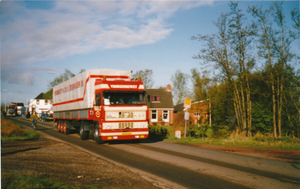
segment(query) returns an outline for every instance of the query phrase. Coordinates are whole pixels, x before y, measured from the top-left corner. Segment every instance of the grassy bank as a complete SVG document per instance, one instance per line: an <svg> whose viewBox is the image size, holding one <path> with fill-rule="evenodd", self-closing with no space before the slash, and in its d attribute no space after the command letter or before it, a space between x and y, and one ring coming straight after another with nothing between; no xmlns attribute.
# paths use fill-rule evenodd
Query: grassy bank
<svg viewBox="0 0 300 189"><path fill-rule="evenodd" d="M39 134L33 131L24 129L25 128L4 118L2 118L1 121L1 140L4 141L11 141L24 140L28 140L30 139L35 140L39 138L40 136Z"/></svg>
<svg viewBox="0 0 300 189"><path fill-rule="evenodd" d="M153 126L157 128L151 128L150 131L154 135L158 135L151 138L161 138L162 140L176 142L180 143L195 144L204 144L225 146L236 147L264 148L273 149L297 150L300 150L300 139L296 138L288 137L274 138L271 134L267 135L257 134L250 138L243 136L214 136L214 133L210 130L200 130L200 129L195 132L190 129L187 132L187 136L188 137L184 138L184 127L176 128L181 130L181 139L175 138L175 128L171 126Z"/></svg>
<svg viewBox="0 0 300 189"><path fill-rule="evenodd" d="M82 188L81 184L79 183L75 184L75 186L73 186L56 181L52 179L48 179L36 177L32 175L23 175L17 174L3 173L1 179L1 188L11 189L20 188L26 189L39 188L50 188L71 189L78 189ZM84 188L91 189L96 189L101 188L101 186L97 184L93 185L84 186Z"/></svg>
<svg viewBox="0 0 300 189"><path fill-rule="evenodd" d="M51 188L74 189L78 189L83 188L80 183L75 184L75 186L70 185L59 182L54 179L42 178L31 175L17 174L13 174L9 173L1 172L1 188L11 189L20 188L28 189L35 188ZM1 120L1 140L9 142L15 141L26 140L36 140L41 136L33 130L27 130L23 127L3 118ZM93 185L83 186L88 189L94 189L101 188L101 186L97 184Z"/></svg>

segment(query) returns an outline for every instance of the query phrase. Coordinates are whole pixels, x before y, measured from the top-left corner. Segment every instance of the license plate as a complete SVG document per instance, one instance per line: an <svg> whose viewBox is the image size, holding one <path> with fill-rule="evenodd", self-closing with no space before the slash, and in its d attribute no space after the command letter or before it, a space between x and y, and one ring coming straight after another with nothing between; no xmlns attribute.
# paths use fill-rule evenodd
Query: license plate
<svg viewBox="0 0 300 189"><path fill-rule="evenodd" d="M125 132L123 133L121 134L123 135L131 135L131 132Z"/></svg>

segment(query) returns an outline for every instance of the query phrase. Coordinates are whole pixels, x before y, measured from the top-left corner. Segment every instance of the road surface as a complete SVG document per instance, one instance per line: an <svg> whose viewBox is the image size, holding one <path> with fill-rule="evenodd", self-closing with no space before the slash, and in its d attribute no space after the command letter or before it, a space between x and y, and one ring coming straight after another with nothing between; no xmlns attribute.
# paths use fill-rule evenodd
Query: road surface
<svg viewBox="0 0 300 189"><path fill-rule="evenodd" d="M66 135L60 133L53 127L53 123L49 122L38 122L38 131L79 147L86 151L134 171L140 173L144 178L157 183L156 185L166 188L262 188L300 188L300 164L296 162L292 163L246 156L188 146L163 142L158 142L147 140L140 143L120 142L109 143L98 145L93 140L81 140L77 133ZM22 117L8 118L24 126L30 126L30 120Z"/></svg>

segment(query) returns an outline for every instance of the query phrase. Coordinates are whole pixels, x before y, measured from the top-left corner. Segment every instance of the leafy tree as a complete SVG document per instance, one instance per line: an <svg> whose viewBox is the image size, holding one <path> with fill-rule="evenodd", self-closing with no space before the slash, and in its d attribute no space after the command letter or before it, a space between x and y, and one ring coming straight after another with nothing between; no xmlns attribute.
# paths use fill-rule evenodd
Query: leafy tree
<svg viewBox="0 0 300 189"><path fill-rule="evenodd" d="M243 130L248 130L248 136L252 137L251 129L252 121L251 117L252 115L250 93L250 89L248 75L253 67L256 60L252 57L251 50L251 44L253 41L254 32L253 31L253 27L247 26L243 24L247 19L243 13L241 9L238 9L238 3L231 2L229 6L231 10L230 13L231 18L229 22L229 34L231 47L234 53L232 59L235 62L236 70L238 77L238 81L240 92L241 99L239 104L241 104L241 119L243 126Z"/></svg>
<svg viewBox="0 0 300 189"><path fill-rule="evenodd" d="M53 81L50 83L48 89L49 87L49 90L55 86L65 81L66 81L75 76L75 74L73 74L70 70L66 69L65 68L65 72L61 75L55 78L54 81ZM80 73L84 70L82 69Z"/></svg>
<svg viewBox="0 0 300 189"><path fill-rule="evenodd" d="M208 85L210 80L207 76L207 71L204 71L201 77L201 73L195 68L194 67L191 71L191 75L193 86L193 100L197 101L204 100L208 99Z"/></svg>
<svg viewBox="0 0 300 189"><path fill-rule="evenodd" d="M133 78L136 78L141 77L142 80L144 84L145 89L150 89L152 88L154 83L153 78L153 71L150 69L146 69L144 70L140 70L136 72L133 76Z"/></svg>
<svg viewBox="0 0 300 189"><path fill-rule="evenodd" d="M230 86L233 92L233 101L237 123L236 132L245 132L248 128L248 135L251 136L251 110L250 89L248 81L248 73L254 62L252 58L248 56L246 50L252 40L248 37L252 35L252 33L250 29L242 25L245 19L244 16L238 8L237 10L237 4L231 2L230 6L231 10L230 14L226 13L227 14L222 13L215 24L218 29L218 33L210 35L203 36L199 33L198 37L194 37L191 39L197 39L206 43L204 47L198 55L193 58L201 59L207 64L213 64L215 69L219 69L220 70L225 82Z"/></svg>
<svg viewBox="0 0 300 189"><path fill-rule="evenodd" d="M269 19L273 14L273 6L266 10L262 10L262 7L253 6L248 8L248 10L256 20L258 24L257 31L259 31L255 34L259 36L259 37L258 54L261 57L267 59L266 61L266 65L270 72L270 78L268 79L271 86L272 91L273 119L273 137L277 137L276 116L276 108L275 85L274 72L273 68L274 60L274 55L272 47L272 36L274 35L272 29L272 23Z"/></svg>

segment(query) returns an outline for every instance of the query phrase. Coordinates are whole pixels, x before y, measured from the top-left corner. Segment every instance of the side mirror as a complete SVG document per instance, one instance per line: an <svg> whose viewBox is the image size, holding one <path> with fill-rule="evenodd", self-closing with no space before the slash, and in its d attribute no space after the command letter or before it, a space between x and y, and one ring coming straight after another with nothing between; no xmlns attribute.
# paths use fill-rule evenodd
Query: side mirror
<svg viewBox="0 0 300 189"><path fill-rule="evenodd" d="M148 102L150 102L150 95L147 96Z"/></svg>

